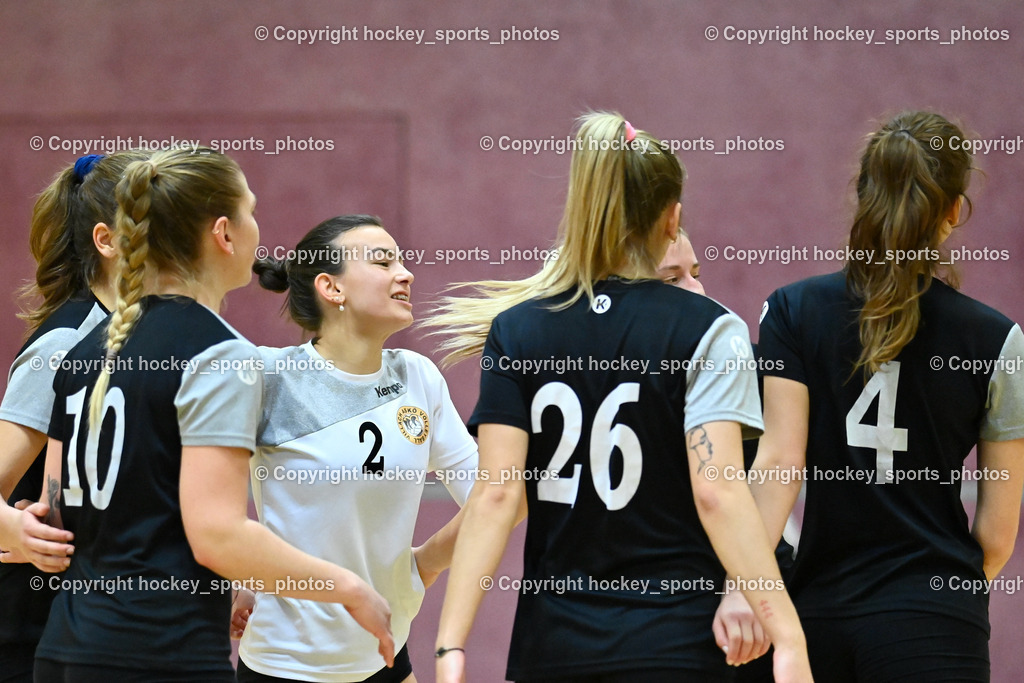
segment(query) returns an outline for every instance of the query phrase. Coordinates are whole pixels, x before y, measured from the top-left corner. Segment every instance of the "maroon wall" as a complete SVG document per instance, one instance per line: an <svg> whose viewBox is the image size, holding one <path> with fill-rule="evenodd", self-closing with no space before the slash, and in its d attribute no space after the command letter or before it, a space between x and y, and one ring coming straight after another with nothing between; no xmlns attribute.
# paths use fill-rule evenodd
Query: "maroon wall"
<svg viewBox="0 0 1024 683"><path fill-rule="evenodd" d="M527 3L417 2L78 2L0 0L0 145L0 196L4 262L0 290L11 292L32 273L25 235L33 197L75 153L49 149L50 140L129 137L260 140L267 149L236 154L258 196L263 245L290 247L315 222L343 212L378 212L403 247L428 250L484 247L493 258L431 265L411 263L419 312L449 282L521 276L537 268L536 260L491 264L502 249L550 246L561 211L569 156L480 149L481 136L542 139L565 138L576 115L589 108L620 110L636 125L664 139L714 140L717 153L735 138L782 140L782 150L718 154L713 150L680 153L689 173L683 216L704 264L705 289L754 325L762 301L777 285L837 268L838 262L746 263L706 257L706 248L839 247L850 217L850 184L862 138L879 118L906 108L934 108L961 119L977 137L1000 140L1022 136L1020 63L1024 62L1024 11L1017 2L881 2L704 3L664 1ZM951 244L1008 251L1010 260L963 264L964 290L1022 321L1024 233L1020 230L1024 152L978 155L974 217ZM258 343L283 344L300 338L295 328L276 317L280 297L253 288L230 295L227 318ZM558 41L492 43L488 40L429 45L365 41L364 27L426 30L486 28L492 41L510 27L558 31ZM993 596L993 658L998 671L1021 670L1024 659L1012 636L1021 627L1019 597ZM874 29L879 42L887 29L934 29L938 40L883 44L813 40L813 27ZM810 42L746 45L723 35L728 28L808 27ZM302 45L273 38L277 28L356 28L360 40ZM0 358L11 358L22 340L13 297L0 298ZM467 362L447 373L458 408L467 416L475 399L478 370ZM948 43L950 29L1004 29L1008 40ZM333 150L263 153L286 138L332 142ZM410 330L395 342L432 354L432 345ZM418 628L433 628L437 611L426 611ZM44 150L32 149L32 136L42 136ZM256 39L260 26L272 32L267 40Z"/></svg>

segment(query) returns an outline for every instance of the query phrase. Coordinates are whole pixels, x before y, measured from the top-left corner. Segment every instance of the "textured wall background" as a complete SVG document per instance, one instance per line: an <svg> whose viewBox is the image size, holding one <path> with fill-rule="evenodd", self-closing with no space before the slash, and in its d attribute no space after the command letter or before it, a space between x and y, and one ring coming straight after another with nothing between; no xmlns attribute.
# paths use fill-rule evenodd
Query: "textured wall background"
<svg viewBox="0 0 1024 683"><path fill-rule="evenodd" d="M838 268L838 261L743 263L726 258L726 248L840 247L851 215L850 184L862 139L879 119L905 108L933 108L962 119L974 136L1004 142L1022 136L1020 64L1024 61L1024 12L1018 2L763 2L577 1L554 3L253 1L249 2L0 2L0 7L0 101L1 290L9 292L32 274L26 235L32 200L58 168L85 152L60 146L102 138L231 140L250 149L236 154L258 196L263 245L289 248L318 221L343 212L377 212L404 248L424 249L433 264L410 262L418 311L452 281L525 276L539 266L535 260L516 259L494 266L502 250L550 247L564 197L569 155L481 149L481 138L565 139L574 117L588 108L615 109L664 140L705 140L705 149L680 153L689 173L683 219L704 262L703 279L707 292L738 312L754 329L762 301L777 285ZM997 151L976 158L985 173L972 184L976 215L950 244L1008 251L1009 261L963 263L964 291L1024 320L1020 203L1024 154ZM299 333L275 314L282 298L252 287L230 295L227 319L260 344L296 343ZM1012 636L1021 626L1019 596L993 595L993 657L999 682L1024 665ZM730 39L729 29L807 28L809 41L752 45ZM446 372L457 405L467 417L476 397L478 369L467 363ZM0 297L0 358L12 358L23 338L12 297ZM421 680L428 680L436 607L428 601L414 640ZM474 651L490 650L477 680L497 680L508 637L479 638ZM291 30L346 28L345 41L303 44L275 38ZM366 30L419 29L433 45L367 39ZM870 41L815 40L814 28L875 30ZM491 43L513 28L558 32L558 40ZM735 139L781 141L782 149L718 154ZM950 42L951 29L1005 31L1007 39ZM489 39L437 43L435 31L486 29ZM490 258L438 262L435 250L488 249ZM484 621L504 627L510 602L492 598ZM927 29L934 39L896 43L885 31ZM395 338L395 343L433 354L414 329ZM321 148L266 154L288 138Z"/></svg>

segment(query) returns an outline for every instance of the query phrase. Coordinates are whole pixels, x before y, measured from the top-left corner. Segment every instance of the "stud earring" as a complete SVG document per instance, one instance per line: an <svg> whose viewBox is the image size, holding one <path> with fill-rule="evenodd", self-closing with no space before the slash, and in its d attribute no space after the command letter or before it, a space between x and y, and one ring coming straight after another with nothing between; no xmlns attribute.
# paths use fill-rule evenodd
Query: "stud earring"
<svg viewBox="0 0 1024 683"><path fill-rule="evenodd" d="M338 304L338 310L340 311L344 311L345 309L341 298L335 298L334 297L333 302Z"/></svg>

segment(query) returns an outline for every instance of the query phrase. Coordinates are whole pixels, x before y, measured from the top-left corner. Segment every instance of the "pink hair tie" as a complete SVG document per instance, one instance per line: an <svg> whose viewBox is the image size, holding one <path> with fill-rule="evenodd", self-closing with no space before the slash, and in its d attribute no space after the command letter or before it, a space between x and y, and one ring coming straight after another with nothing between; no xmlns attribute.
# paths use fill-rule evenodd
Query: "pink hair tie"
<svg viewBox="0 0 1024 683"><path fill-rule="evenodd" d="M626 141L631 142L636 136L636 130L629 121L624 121L625 125Z"/></svg>

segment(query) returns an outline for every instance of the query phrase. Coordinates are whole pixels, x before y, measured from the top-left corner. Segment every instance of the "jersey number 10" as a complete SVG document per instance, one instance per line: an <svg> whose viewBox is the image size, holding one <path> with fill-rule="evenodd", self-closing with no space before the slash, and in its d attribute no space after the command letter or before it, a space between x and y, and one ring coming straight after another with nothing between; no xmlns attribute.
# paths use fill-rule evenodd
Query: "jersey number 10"
<svg viewBox="0 0 1024 683"><path fill-rule="evenodd" d="M636 492L640 481L643 462L640 442L635 432L624 424L612 424L622 404L638 402L640 386L637 382L621 383L604 398L596 412L590 433L590 471L596 491L608 510L624 509ZM581 437L584 419L580 400L572 388L562 382L552 382L545 385L535 394L531 407L532 432L541 433L541 420L544 410L553 406L561 412L564 424L561 437L546 470L553 474L560 472L571 458ZM570 477L560 476L556 479L542 479L537 482L538 500L574 505L578 494L581 464L576 463ZM610 467L612 455L616 447L621 451L623 462L622 477L617 487L612 487Z"/></svg>
<svg viewBox="0 0 1024 683"><path fill-rule="evenodd" d="M88 431L86 439L85 458L86 476L88 480L90 500L95 509L104 510L109 505L118 474L123 450L125 423L124 417L125 399L121 389L117 387L111 387L104 398L101 422ZM83 502L83 489L81 485L77 462L78 442L85 411L85 401L86 389L85 388L67 398L66 410L74 419L74 428L67 452L68 486L63 492L65 506L80 507ZM114 410L114 429L109 467L102 487L98 470L98 458L100 427L110 409Z"/></svg>

